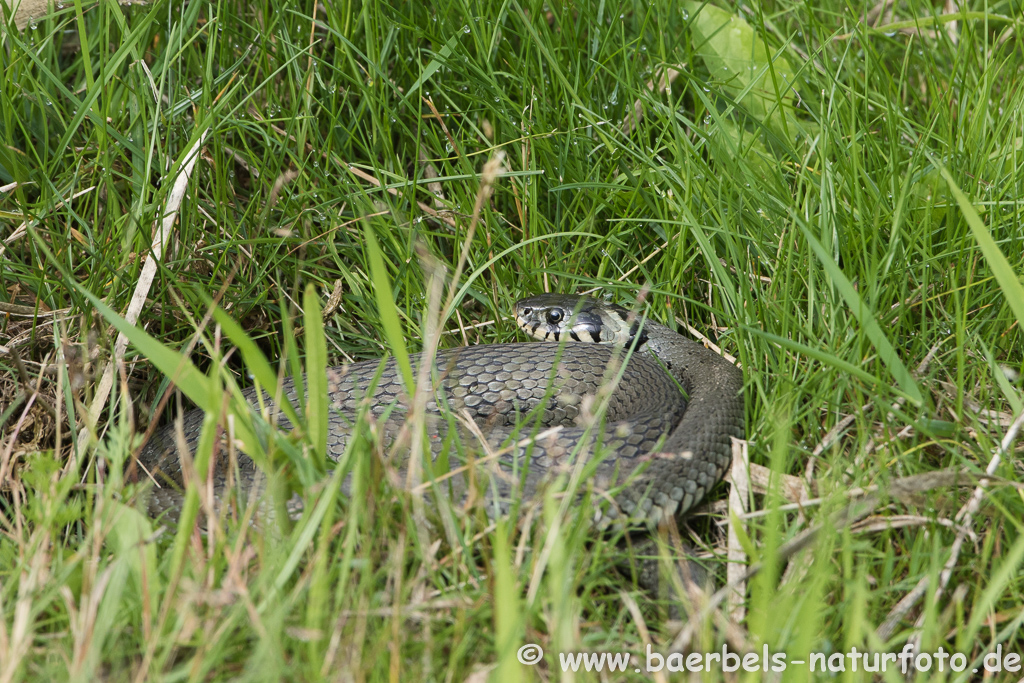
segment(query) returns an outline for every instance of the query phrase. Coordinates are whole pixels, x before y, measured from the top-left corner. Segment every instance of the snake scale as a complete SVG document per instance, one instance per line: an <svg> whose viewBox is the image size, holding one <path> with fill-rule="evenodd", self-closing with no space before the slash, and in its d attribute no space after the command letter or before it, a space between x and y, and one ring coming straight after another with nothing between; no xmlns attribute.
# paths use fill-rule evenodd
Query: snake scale
<svg viewBox="0 0 1024 683"><path fill-rule="evenodd" d="M437 351L434 390L426 407L435 455L448 428L443 409L469 415L486 430L490 447L498 448L511 437L520 441L499 458L494 478L502 510L517 496L529 498L551 474L572 465L574 451L587 436L598 438L605 454L594 471L594 487L606 489L624 484L607 513L608 520L624 516L634 523L655 523L666 516L684 516L723 477L731 460L731 437L742 438L744 432L743 373L716 353L651 320L637 318L624 308L587 297L543 293L516 303L516 320L520 328L541 342L480 345ZM371 414L383 422L385 438L392 441L403 422L404 382L393 358L386 361L365 361L326 369L329 398L328 456L337 461L344 451L360 403L368 399ZM158 482L149 499L150 514L176 518L181 508L183 479L176 442L194 452L205 414L194 409L182 415L183 442L176 441L174 424L160 428L142 450L138 461ZM213 494L219 505L233 480L242 496L263 495L263 475L246 454L237 455L237 470L230 466L221 446L211 470ZM608 394L603 426L588 430L594 398ZM283 395L295 402L295 383L285 379ZM450 478L456 494L464 489L463 476ZM254 388L242 393L254 407L258 402ZM287 418L276 416L279 427L291 428ZM452 455L452 468L463 464ZM517 432L515 425L525 420L526 426ZM273 406L265 392L263 404Z"/></svg>

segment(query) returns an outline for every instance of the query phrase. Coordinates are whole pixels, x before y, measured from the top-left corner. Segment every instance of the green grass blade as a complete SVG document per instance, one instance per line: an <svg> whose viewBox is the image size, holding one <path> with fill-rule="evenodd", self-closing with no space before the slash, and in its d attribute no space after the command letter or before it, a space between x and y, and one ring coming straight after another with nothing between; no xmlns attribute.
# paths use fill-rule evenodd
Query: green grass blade
<svg viewBox="0 0 1024 683"><path fill-rule="evenodd" d="M131 343L162 372L167 375L186 396L209 415L219 415L221 410L221 394L214 379L202 374L186 357L162 344L142 329L130 324L83 286L76 282L72 283L115 328L126 336ZM240 419L234 423L235 436L241 443L248 454L257 459L263 452L255 435L247 426L247 419ZM230 408L235 415L247 417L248 406L240 395L236 394Z"/></svg>
<svg viewBox="0 0 1024 683"><path fill-rule="evenodd" d="M841 359L822 350L811 347L805 344L744 325L737 326L746 332L765 339L783 348L787 348L802 356L808 357L835 368L851 376L858 377L871 386L877 386L880 382L879 378L860 367ZM911 396L904 392L894 389L896 393L912 401Z"/></svg>
<svg viewBox="0 0 1024 683"><path fill-rule="evenodd" d="M402 104L405 104L412 97L418 94L420 87L427 82L440 67L448 60L458 43L460 32L450 38L442 47L437 56L432 59L423 70L422 74L408 89Z"/></svg>
<svg viewBox="0 0 1024 683"><path fill-rule="evenodd" d="M162 344L142 329L130 324L82 285L75 283L76 287L82 295L90 301L100 314L130 341L140 353L150 360L157 368L171 379L188 398L205 411L219 411L219 405L212 389L212 380L197 369L187 357Z"/></svg>
<svg viewBox="0 0 1024 683"><path fill-rule="evenodd" d="M876 350L880 359L892 375L908 399L917 405L923 404L923 397L917 383L900 359L898 354L882 330L873 313L860 297L853 285L821 244L802 223L797 222L812 249L824 268L830 279L860 324L863 331Z"/></svg>
<svg viewBox="0 0 1024 683"><path fill-rule="evenodd" d="M1021 566L1024 561L1024 534L1020 534L1013 545L1002 557L998 567L988 575L983 589L971 611L971 617L966 627L960 634L960 644L968 647L975 642L979 631L987 618L991 618L994 608L1001 597L1008 583L1015 581L1019 581Z"/></svg>
<svg viewBox="0 0 1024 683"><path fill-rule="evenodd" d="M227 338L233 343L240 353L247 369L252 375L258 385L273 395L276 391L278 376L263 353L252 339L244 330L231 316L218 306L214 308L213 316ZM294 425L303 424L291 402L279 400L275 402Z"/></svg>
<svg viewBox="0 0 1024 683"><path fill-rule="evenodd" d="M401 373L408 392L412 395L414 382L409 355L405 343L404 333L396 309L390 281L380 248L372 228L367 225L364 230L374 292L385 337Z"/></svg>
<svg viewBox="0 0 1024 683"><path fill-rule="evenodd" d="M974 207L968 198L958 186L945 166L935 162L960 208L961 212L1003 292L1006 302L1013 312L1020 327L1024 330L1024 287L1011 265L1001 251Z"/></svg>
<svg viewBox="0 0 1024 683"><path fill-rule="evenodd" d="M311 282L306 288L304 295L304 331L306 355L306 375L305 379L307 392L306 411L306 424L313 446L318 468L322 472L326 467L328 425L329 421L326 370L327 364L327 350L322 317L315 286Z"/></svg>

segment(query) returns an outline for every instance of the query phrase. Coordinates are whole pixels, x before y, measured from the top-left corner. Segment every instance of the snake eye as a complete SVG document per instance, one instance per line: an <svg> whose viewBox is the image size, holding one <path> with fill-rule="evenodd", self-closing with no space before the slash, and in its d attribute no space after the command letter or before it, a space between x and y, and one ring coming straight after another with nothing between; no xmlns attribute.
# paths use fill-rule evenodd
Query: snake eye
<svg viewBox="0 0 1024 683"><path fill-rule="evenodd" d="M533 310L531 307L524 307L521 312L523 316L528 316L532 314Z"/></svg>
<svg viewBox="0 0 1024 683"><path fill-rule="evenodd" d="M553 325L558 324L563 318L563 312L558 309L552 309L547 312L547 322Z"/></svg>

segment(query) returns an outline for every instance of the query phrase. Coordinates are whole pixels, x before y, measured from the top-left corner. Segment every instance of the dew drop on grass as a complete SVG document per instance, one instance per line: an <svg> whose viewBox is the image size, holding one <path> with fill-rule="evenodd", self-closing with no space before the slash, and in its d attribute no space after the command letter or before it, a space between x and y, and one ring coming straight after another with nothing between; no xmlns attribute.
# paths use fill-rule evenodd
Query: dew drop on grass
<svg viewBox="0 0 1024 683"><path fill-rule="evenodd" d="M712 122L712 118L710 114L709 114L704 117L704 121L705 125L710 125Z"/></svg>
<svg viewBox="0 0 1024 683"><path fill-rule="evenodd" d="M462 32L466 34L470 33L471 29L469 25L467 24L462 27Z"/></svg>

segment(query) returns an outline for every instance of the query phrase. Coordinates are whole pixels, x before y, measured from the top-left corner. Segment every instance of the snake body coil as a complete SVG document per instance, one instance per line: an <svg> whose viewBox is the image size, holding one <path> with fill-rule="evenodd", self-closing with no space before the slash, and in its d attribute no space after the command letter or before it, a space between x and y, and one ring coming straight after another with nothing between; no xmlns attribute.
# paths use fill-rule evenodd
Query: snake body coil
<svg viewBox="0 0 1024 683"><path fill-rule="evenodd" d="M517 324L541 343L479 345L439 351L435 357L434 392L427 404L431 441L438 451L449 423L443 413L467 414L486 429L489 446L498 448L510 438L521 440L542 428L560 427L510 449L493 473L501 509L521 494L528 499L555 469L572 465L573 453L595 436L605 455L595 470L595 486L604 489L625 484L608 515L613 519L623 512L630 521L655 523L664 516L683 516L722 478L731 461L731 437L743 436L742 373L717 354L661 325L636 319L623 308L585 297L546 294L521 300L516 305ZM383 420L385 439L395 438L402 422L405 387L393 359L384 362L368 361L327 368L329 401L328 456L336 460L343 454L361 401L368 400L371 414ZM159 430L139 455L140 465L155 475L158 485L150 497L150 513L176 517L181 507L182 474L177 453L174 424ZM212 471L214 496L219 502L233 479L243 495L261 495L263 476L248 456L238 454L238 468L233 472L221 448ZM184 446L193 452L205 415L198 409L183 415ZM595 396L608 395L603 429L586 429ZM283 395L295 403L295 385L286 379ZM254 388L243 393L252 406L258 403ZM462 477L451 477L456 494L463 490ZM289 428L287 419L277 414L278 425ZM639 476L632 476L641 465L647 466ZM451 455L453 466L462 465Z"/></svg>

